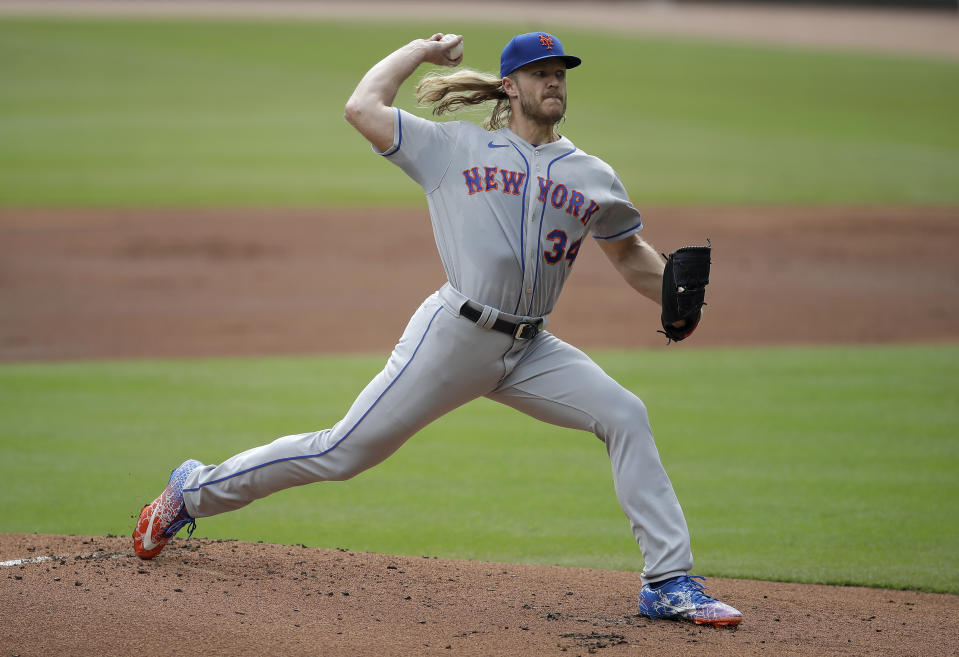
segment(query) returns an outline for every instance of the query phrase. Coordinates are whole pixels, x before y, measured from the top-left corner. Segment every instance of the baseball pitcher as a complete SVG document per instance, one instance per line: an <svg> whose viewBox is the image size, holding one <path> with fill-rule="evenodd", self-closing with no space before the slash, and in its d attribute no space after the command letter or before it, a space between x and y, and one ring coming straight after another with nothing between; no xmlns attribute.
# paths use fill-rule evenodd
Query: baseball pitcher
<svg viewBox="0 0 959 657"><path fill-rule="evenodd" d="M643 402L611 378L584 353L546 331L547 320L587 238L595 240L624 280L642 295L662 305L661 328L670 340L686 339L699 323L709 271L709 246L682 248L665 260L639 236L643 223L615 170L556 131L567 107L567 72L581 65L581 58L566 53L558 37L543 31L514 36L501 52L499 76L467 70L425 76L416 90L421 101L433 105L436 115L487 102L493 107L483 127L464 121L438 122L420 118L392 106L398 88L423 63L457 68L463 58L462 37L442 34L411 42L385 57L367 72L346 104L345 119L384 157L420 185L426 194L434 236L448 281L417 308L381 373L362 391L344 417L331 428L283 437L210 466L191 459L174 470L162 495L143 509L133 535L136 554L153 559L183 526L195 527L195 519L234 510L279 490L320 481L345 480L385 460L425 425L472 399L484 396L551 424L588 431L606 444L616 493L644 557L643 586L638 598L640 613L653 618L675 618L719 626L740 624L741 613L705 593L701 578L689 575L693 562L685 517L658 455Z"/></svg>

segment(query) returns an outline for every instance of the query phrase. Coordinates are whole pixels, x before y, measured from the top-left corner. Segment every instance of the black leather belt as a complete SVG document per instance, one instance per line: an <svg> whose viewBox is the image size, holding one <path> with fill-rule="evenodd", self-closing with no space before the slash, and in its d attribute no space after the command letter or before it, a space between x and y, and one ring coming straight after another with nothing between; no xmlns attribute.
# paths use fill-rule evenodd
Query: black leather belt
<svg viewBox="0 0 959 657"><path fill-rule="evenodd" d="M539 319L534 322L515 322L500 318L497 318L491 329L510 335L517 340L528 340L533 338L543 329L543 320ZM475 323L481 316L483 311L483 307L471 301L466 301L460 309L460 314L464 317Z"/></svg>

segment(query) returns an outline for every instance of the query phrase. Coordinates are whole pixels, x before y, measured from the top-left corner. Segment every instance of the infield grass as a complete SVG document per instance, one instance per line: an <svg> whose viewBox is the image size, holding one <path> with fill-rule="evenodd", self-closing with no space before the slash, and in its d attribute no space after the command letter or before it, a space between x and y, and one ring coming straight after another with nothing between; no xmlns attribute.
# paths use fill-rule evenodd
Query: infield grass
<svg viewBox="0 0 959 657"><path fill-rule="evenodd" d="M959 345L900 347L694 350L682 348L631 352L594 352L596 360L647 403L660 452L685 510L692 535L698 574L835 584L855 584L959 593L959 437ZM0 478L4 482L0 531L129 535L138 510L161 490L170 469L189 456L211 463L283 435L332 426L381 365L383 357L332 357L0 365ZM386 462L348 482L319 484L285 491L235 512L199 521L196 535L391 553L619 569L641 569L641 557L614 494L604 446L589 434L553 428L486 400L478 400L429 425Z"/></svg>
<svg viewBox="0 0 959 657"><path fill-rule="evenodd" d="M363 73L390 50L430 31L420 23L362 23L24 19L0 18L0 206L194 206L198 205L317 206L354 203L421 204L422 191L385 161L379 161L342 117L344 104ZM580 147L611 162L638 204L857 203L959 203L959 130L959 62L896 56L821 52L613 35L563 29L565 47L583 57L585 64L570 74L569 118L562 128ZM495 71L501 47L513 34L507 27L447 26L466 35L466 66ZM426 66L401 89L396 105L414 110L413 86Z"/></svg>

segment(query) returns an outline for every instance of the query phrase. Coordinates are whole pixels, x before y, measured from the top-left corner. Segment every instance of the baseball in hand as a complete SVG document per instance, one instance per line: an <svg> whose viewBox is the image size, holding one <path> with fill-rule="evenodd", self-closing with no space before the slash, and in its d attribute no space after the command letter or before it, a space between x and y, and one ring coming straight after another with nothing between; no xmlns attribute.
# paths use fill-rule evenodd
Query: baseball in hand
<svg viewBox="0 0 959 657"><path fill-rule="evenodd" d="M446 54L449 59L454 60L459 58L463 55L464 49L463 42L461 41L457 45L451 48ZM445 43L451 41L459 35L451 34L446 34L440 41L440 43Z"/></svg>

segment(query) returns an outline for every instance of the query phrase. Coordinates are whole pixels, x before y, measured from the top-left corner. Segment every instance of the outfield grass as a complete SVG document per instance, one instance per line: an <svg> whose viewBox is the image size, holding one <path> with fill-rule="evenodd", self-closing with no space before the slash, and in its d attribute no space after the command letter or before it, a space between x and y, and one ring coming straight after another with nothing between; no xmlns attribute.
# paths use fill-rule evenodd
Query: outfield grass
<svg viewBox="0 0 959 657"><path fill-rule="evenodd" d="M959 478L959 405L959 345L901 347L595 352L596 361L647 402L662 456L688 517L699 572L707 575L908 588L959 593ZM139 507L160 492L168 470L189 456L211 463L282 435L327 427L340 418L358 391L383 363L380 356L4 365L0 369L0 477L4 483L0 531L128 535ZM234 513L199 521L197 535L394 553L622 569L641 569L641 558L614 494L603 444L587 434L554 428L482 399L458 410L425 429L385 463L348 482L320 484L282 492Z"/></svg>
<svg viewBox="0 0 959 657"><path fill-rule="evenodd" d="M425 33L422 24L21 19L3 18L0 29L0 206L202 205L317 206L354 203L421 204L422 191L387 163L378 161L342 117L344 102L365 70L393 48ZM953 204L959 201L959 130L959 62L644 38L567 30L561 35L568 50L584 57L585 65L570 74L570 112L563 131L582 147L614 164L637 203L902 203ZM494 71L502 45L513 35L506 27L465 26L468 66ZM396 104L413 110L412 81L402 88Z"/></svg>

